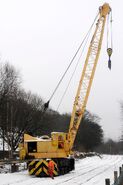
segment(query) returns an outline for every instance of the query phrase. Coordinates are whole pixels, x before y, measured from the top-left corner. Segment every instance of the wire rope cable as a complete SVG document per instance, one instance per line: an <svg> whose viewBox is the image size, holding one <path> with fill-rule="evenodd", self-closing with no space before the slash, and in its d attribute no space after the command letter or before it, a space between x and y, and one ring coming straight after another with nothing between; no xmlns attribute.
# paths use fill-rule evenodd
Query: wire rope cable
<svg viewBox="0 0 123 185"><path fill-rule="evenodd" d="M65 76L72 64L77 55L81 48L88 35L92 28L95 22L96 21L99 14L98 12L89 30L80 44L76 52L70 62L67 68L60 79L54 90L49 99L44 105L44 111L46 111L46 110L49 106L49 104L51 100L55 94L58 88L63 80Z"/></svg>
<svg viewBox="0 0 123 185"><path fill-rule="evenodd" d="M90 32L88 32L88 35L84 45L81 53L78 59L77 64L76 64L73 72L68 83L66 88L61 98L57 108L56 111L58 111L61 104L66 94L70 84L73 78L73 76L74 76L76 71L81 58L83 53L89 37L90 36Z"/></svg>
<svg viewBox="0 0 123 185"><path fill-rule="evenodd" d="M108 14L107 21L107 48L110 48L108 47L112 48L113 51L113 39L112 26L112 21L113 23L112 16L112 11L111 9L111 14ZM110 33L109 31L110 29Z"/></svg>
<svg viewBox="0 0 123 185"><path fill-rule="evenodd" d="M108 13L107 22L107 49L109 46L109 40L108 42L109 36L109 15Z"/></svg>
<svg viewBox="0 0 123 185"><path fill-rule="evenodd" d="M111 45L113 51L113 34L112 21L113 23L112 14L112 9L111 11L111 17L110 21L111 29Z"/></svg>

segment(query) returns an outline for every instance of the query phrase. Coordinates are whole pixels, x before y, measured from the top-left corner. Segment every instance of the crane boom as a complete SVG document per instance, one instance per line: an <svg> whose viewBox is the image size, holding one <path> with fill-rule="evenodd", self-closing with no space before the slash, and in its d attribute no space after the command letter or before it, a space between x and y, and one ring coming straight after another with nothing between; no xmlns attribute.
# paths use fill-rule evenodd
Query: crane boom
<svg viewBox="0 0 123 185"><path fill-rule="evenodd" d="M105 24L107 15L110 13L111 9L109 5L110 4L105 3L104 5L99 8L99 18L97 22L95 31L91 41L90 44L84 66L80 80L74 103L71 118L69 130L69 134L70 150L72 149L77 132L82 118L83 117L87 102L92 84L99 56L101 48L104 31Z"/></svg>

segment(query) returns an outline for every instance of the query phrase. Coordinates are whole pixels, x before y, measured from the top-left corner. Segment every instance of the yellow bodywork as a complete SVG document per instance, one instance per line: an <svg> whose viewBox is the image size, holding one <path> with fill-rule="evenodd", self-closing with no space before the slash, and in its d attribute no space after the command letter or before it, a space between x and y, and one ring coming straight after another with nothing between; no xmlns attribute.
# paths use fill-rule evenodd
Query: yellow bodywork
<svg viewBox="0 0 123 185"><path fill-rule="evenodd" d="M32 156L37 159L40 158L57 158L68 157L70 153L69 148L68 134L61 132L52 132L51 134L51 138L45 138L47 139L41 138L33 137L27 134L24 134L24 144L22 145L20 145L20 159L24 159L24 157L26 157L27 156L25 155ZM31 151L29 151L29 143L32 143L30 142L35 143L36 147L37 148L33 147L35 148Z"/></svg>

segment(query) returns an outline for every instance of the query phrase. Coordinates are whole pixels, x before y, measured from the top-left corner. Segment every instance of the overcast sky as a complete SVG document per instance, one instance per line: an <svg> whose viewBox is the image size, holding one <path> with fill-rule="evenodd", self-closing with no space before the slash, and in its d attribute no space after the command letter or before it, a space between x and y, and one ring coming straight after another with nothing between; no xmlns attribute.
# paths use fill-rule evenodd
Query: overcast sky
<svg viewBox="0 0 123 185"><path fill-rule="evenodd" d="M62 75L70 62L77 49L90 27L98 11L98 8L106 1L98 0L89 1L91 0L84 1L80 0L10 0L0 0L0 56L2 62L8 61L18 69L19 69L23 80L22 84L24 88L38 94L46 101L48 100ZM112 69L110 72L107 66L108 56L107 57L106 46L107 42L106 37L106 28L98 64L87 106L87 108L90 112L98 115L101 119L100 124L104 130L105 136L115 139L119 139L123 128L123 121L121 120L120 101L123 100L123 64L122 60L123 56L123 20L122 22L123 14L123 0L117 0L107 1L111 6L113 13L113 46L112 65ZM59 113L71 112L76 91L80 76L80 70L84 62L82 58L78 67L77 75L74 77L69 89L59 109ZM50 106L56 111L58 104L70 77L68 73L61 87L52 100ZM71 71L75 68L73 67Z"/></svg>

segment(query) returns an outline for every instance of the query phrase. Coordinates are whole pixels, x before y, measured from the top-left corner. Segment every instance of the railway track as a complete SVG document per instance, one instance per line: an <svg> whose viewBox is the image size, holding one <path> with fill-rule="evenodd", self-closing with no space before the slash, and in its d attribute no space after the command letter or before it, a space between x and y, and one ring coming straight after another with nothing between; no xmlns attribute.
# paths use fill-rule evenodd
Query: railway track
<svg viewBox="0 0 123 185"><path fill-rule="evenodd" d="M104 156L102 159L95 157L86 158L81 160L77 160L76 162L76 166L75 170L65 175L57 177L53 180L50 178L38 178L33 176L29 176L27 171L20 172L12 174L5 174L9 179L9 176L16 177L15 180L11 178L10 177L11 181L7 181L6 177L5 180L5 181L2 185L40 185L38 184L47 185L63 185L61 184L68 185L99 185L103 184L101 183L102 181L104 185L104 182L105 178L110 177L110 173L111 174L113 178L113 171L117 169L122 164L123 158L122 156ZM1 180L1 175L0 178Z"/></svg>
<svg viewBox="0 0 123 185"><path fill-rule="evenodd" d="M59 183L57 183L54 185L65 184L63 185L71 184L71 181L73 185L74 184L80 185L85 184L85 185L90 181L98 176L99 176L104 173L110 169L111 169L116 165L122 162L122 159L120 159L117 157L116 156L115 161L112 157L108 159L108 164L103 164L101 165L97 164L96 167L92 165L91 165L86 168L80 168L77 170L81 172L78 175L76 171L76 175L63 181ZM79 181L80 178L80 183ZM112 161L112 165L111 163ZM96 184L95 182L94 184ZM82 172L83 171L85 172ZM76 183L73 183L74 182Z"/></svg>
<svg viewBox="0 0 123 185"><path fill-rule="evenodd" d="M27 162L31 160L33 159L31 159L27 159L23 160L17 159L8 159L4 160L0 160L0 165L9 164L17 164ZM35 161L38 159L34 159L32 160ZM38 158L39 161L41 159L39 158Z"/></svg>

